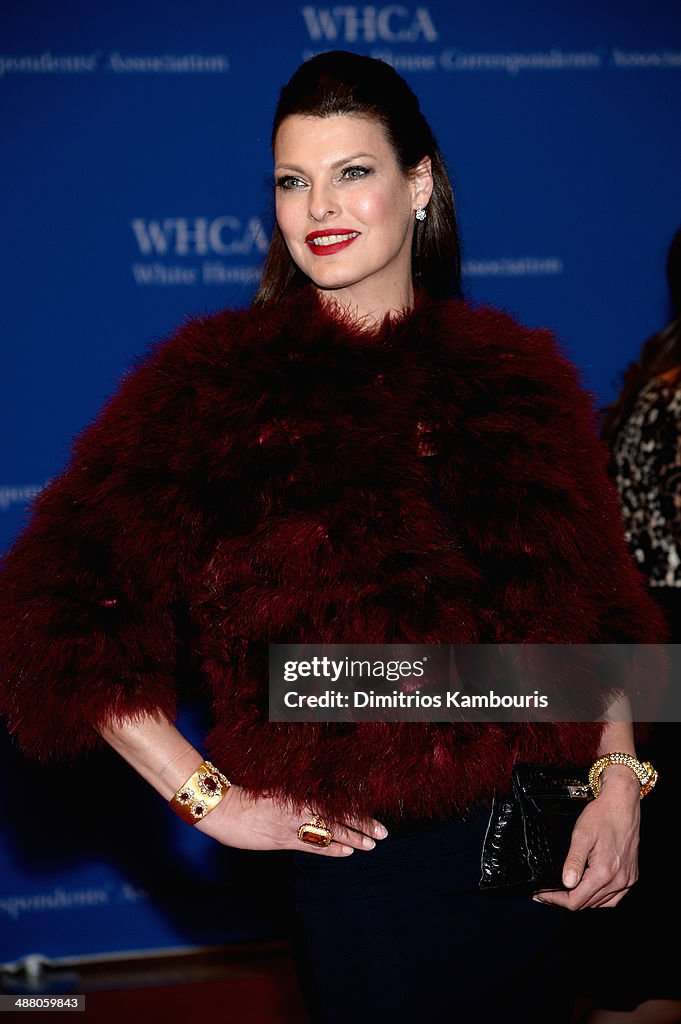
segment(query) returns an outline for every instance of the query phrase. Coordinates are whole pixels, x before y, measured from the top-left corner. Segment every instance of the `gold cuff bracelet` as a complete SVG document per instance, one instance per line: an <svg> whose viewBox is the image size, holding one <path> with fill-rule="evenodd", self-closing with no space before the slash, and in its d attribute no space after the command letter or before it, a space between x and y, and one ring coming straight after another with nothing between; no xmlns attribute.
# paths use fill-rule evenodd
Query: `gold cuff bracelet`
<svg viewBox="0 0 681 1024"><path fill-rule="evenodd" d="M223 798L231 785L230 781L208 761L204 761L200 766L178 790L169 802L171 808L186 822L193 825L204 818Z"/></svg>

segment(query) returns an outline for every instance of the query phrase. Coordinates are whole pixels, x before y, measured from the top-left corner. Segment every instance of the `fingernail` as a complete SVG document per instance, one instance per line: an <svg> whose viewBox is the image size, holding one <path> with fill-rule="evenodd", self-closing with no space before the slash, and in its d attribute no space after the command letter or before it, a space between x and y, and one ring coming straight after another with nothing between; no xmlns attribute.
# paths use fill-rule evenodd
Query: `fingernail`
<svg viewBox="0 0 681 1024"><path fill-rule="evenodd" d="M376 845L375 841L369 837L364 837L363 844L366 849L373 849Z"/></svg>
<svg viewBox="0 0 681 1024"><path fill-rule="evenodd" d="M388 831L382 824L376 827L374 834L377 838L382 839L387 837Z"/></svg>
<svg viewBox="0 0 681 1024"><path fill-rule="evenodd" d="M564 884L568 887L572 887L576 885L578 878L577 874L574 870L570 869L565 872L563 876L563 880Z"/></svg>
<svg viewBox="0 0 681 1024"><path fill-rule="evenodd" d="M342 846L342 850L343 854L351 854L355 851L353 847L346 846Z"/></svg>

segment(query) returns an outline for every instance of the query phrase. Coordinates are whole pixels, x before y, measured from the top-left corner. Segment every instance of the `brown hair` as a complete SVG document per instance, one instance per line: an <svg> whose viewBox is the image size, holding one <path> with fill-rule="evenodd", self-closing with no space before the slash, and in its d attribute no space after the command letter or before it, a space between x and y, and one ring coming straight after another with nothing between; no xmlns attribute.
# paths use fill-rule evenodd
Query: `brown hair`
<svg viewBox="0 0 681 1024"><path fill-rule="evenodd" d="M639 391L650 379L661 375L676 367L681 367L681 228L678 229L672 241L667 257L666 274L674 318L664 330L654 335L645 342L637 359L628 366L623 375L623 386L616 400L603 410L601 432L604 439L612 447L619 431L631 412Z"/></svg>
<svg viewBox="0 0 681 1024"><path fill-rule="evenodd" d="M347 51L330 51L314 57L302 64L282 89L274 117L271 142L273 152L278 129L284 119L293 114L322 117L348 115L369 117L380 124L395 153L398 164L405 176L427 155L432 160L433 188L426 220L415 225L412 248L412 273L427 292L438 298L461 297L461 262L458 226L452 189L444 160L432 131L420 109L418 99L403 78L386 62ZM275 225L255 303L266 305L300 288L310 280L292 260L279 227Z"/></svg>

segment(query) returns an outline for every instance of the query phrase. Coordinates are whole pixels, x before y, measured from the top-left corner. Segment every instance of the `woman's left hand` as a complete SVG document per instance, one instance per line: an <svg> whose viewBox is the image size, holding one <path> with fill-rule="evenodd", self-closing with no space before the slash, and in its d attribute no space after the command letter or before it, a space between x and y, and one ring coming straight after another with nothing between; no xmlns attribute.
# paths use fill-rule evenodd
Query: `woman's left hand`
<svg viewBox="0 0 681 1024"><path fill-rule="evenodd" d="M562 878L567 890L539 890L533 897L536 901L557 905L573 910L598 907L615 907L638 878L638 851L640 816L640 785L635 775L625 766L610 765L602 775L599 795L587 805L575 824L569 851L564 864Z"/></svg>

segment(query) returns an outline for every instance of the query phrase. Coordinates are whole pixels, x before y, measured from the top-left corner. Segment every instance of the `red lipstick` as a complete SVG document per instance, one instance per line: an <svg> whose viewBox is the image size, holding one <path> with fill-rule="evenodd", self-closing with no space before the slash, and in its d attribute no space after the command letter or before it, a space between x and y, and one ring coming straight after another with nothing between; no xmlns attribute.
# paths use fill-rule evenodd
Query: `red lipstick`
<svg viewBox="0 0 681 1024"><path fill-rule="evenodd" d="M350 245L360 233L349 229L336 228L312 232L306 236L306 243L312 252L318 256L330 255L338 252ZM331 238L335 236L337 241L324 242L315 244L314 239L320 239Z"/></svg>

